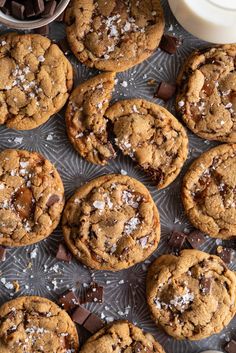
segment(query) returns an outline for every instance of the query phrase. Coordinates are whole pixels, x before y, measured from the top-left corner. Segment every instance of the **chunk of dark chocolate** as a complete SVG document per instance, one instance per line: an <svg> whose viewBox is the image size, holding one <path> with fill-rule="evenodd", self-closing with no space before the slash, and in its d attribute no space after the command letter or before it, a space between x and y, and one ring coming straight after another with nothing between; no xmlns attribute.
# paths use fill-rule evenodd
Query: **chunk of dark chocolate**
<svg viewBox="0 0 236 353"><path fill-rule="evenodd" d="M87 290L85 296L85 303L89 302L93 302L102 303L103 301L103 287L98 285L97 283L92 283L88 289Z"/></svg>
<svg viewBox="0 0 236 353"><path fill-rule="evenodd" d="M12 16L18 19L22 20L24 19L24 15L25 7L24 5L15 1L12 1L11 4L11 8Z"/></svg>
<svg viewBox="0 0 236 353"><path fill-rule="evenodd" d="M236 353L236 342L235 340L231 340L225 347L225 351L228 353Z"/></svg>
<svg viewBox="0 0 236 353"><path fill-rule="evenodd" d="M166 82L161 82L158 87L154 96L154 97L159 98L165 101L167 101L171 98L172 98L176 91L176 86L177 85Z"/></svg>
<svg viewBox="0 0 236 353"><path fill-rule="evenodd" d="M220 246L218 246L216 252L219 257L227 264L231 263L233 260L235 253L235 251L231 248L227 248Z"/></svg>
<svg viewBox="0 0 236 353"><path fill-rule="evenodd" d="M77 323L81 325L83 325L83 324L89 316L91 313L90 311L85 308L81 306L78 306L74 312L72 316L72 320Z"/></svg>
<svg viewBox="0 0 236 353"><path fill-rule="evenodd" d="M95 333L103 327L104 325L103 321L96 315L92 313L86 320L83 325L83 327L87 330L92 333Z"/></svg>
<svg viewBox="0 0 236 353"><path fill-rule="evenodd" d="M175 54L179 45L181 44L181 41L177 38L176 37L165 34L162 37L160 44L160 48L164 51L170 54Z"/></svg>
<svg viewBox="0 0 236 353"><path fill-rule="evenodd" d="M199 231L197 230L195 230L188 234L187 239L191 246L195 249L199 249L200 246L203 245L206 240L205 235Z"/></svg>
<svg viewBox="0 0 236 353"><path fill-rule="evenodd" d="M170 247L177 250L181 250L184 245L186 239L186 235L184 233L180 232L173 231L170 238L168 243Z"/></svg>
<svg viewBox="0 0 236 353"><path fill-rule="evenodd" d="M59 298L58 302L64 310L69 311L73 310L73 309L79 305L79 300L75 293L71 290L64 294Z"/></svg>
<svg viewBox="0 0 236 353"><path fill-rule="evenodd" d="M58 249L56 254L56 258L61 261L70 262L71 262L72 258L72 254L69 251L63 244L59 244Z"/></svg>

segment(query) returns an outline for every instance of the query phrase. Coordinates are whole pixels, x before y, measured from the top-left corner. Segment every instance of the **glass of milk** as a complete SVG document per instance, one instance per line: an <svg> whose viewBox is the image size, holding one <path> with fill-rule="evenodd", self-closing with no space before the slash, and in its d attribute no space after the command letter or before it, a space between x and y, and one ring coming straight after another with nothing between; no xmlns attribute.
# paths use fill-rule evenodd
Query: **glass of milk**
<svg viewBox="0 0 236 353"><path fill-rule="evenodd" d="M224 44L229 43L236 43L236 0L168 0L171 9L179 23L188 31L197 37L204 40L214 43Z"/></svg>

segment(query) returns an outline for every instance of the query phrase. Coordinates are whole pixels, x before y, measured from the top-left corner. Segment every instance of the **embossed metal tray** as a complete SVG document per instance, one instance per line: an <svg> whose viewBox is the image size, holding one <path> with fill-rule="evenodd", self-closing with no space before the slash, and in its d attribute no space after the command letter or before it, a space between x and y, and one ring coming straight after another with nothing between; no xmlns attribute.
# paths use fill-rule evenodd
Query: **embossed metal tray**
<svg viewBox="0 0 236 353"><path fill-rule="evenodd" d="M88 309L98 314L108 322L119 319L128 319L155 336L164 347L167 353L196 353L201 350L213 348L221 348L225 341L231 338L236 338L236 319L221 333L200 341L178 341L168 336L157 328L151 319L145 300L145 280L147 267L153 259L161 254L170 252L167 241L169 235L172 230L186 230L192 228L184 214L180 193L182 178L191 161L216 144L199 138L188 131L190 142L189 157L179 177L167 188L161 191L157 191L148 177L138 169L130 159L120 155L106 167L101 167L90 164L81 158L74 150L68 140L65 127L64 111L62 111L36 130L19 132L0 126L0 149L15 148L38 151L55 164L63 180L67 198L81 185L97 176L109 173L120 173L123 168L129 175L142 181L149 189L156 203L160 213L162 227L161 240L157 251L146 261L126 270L114 273L89 270L74 259L71 263L58 262L55 256L58 245L62 239L62 233L60 227L48 238L35 245L21 248L13 248L8 250L6 262L0 262L0 304L14 297L24 295L37 295L44 296L55 301L66 289L75 288L79 292L83 291L85 286L93 280L104 285L105 299L103 304L94 303L86 304ZM129 70L118 75L118 83L113 97L114 101L130 97L143 98L163 105L162 101L153 98L156 86L147 85L150 80L175 82L179 70L188 54L198 47L206 46L207 44L190 35L175 20L169 8L167 0L161 0L165 11L166 27L166 32L182 38L183 42L175 55L169 55L158 49L153 56L141 64ZM81 83L93 75L97 74L96 70L91 70L81 65L72 54L69 58L75 69L75 84ZM50 38L56 40L63 38L65 34L63 24L53 23L51 27ZM217 245L215 239L208 238L201 249L208 252L214 252ZM170 100L165 106L174 114L174 100ZM19 282L20 288L16 294L11 284L15 280ZM236 241L224 241L223 244L236 248ZM81 336L85 339L87 334L80 329ZM6 31L5 27L1 26L1 31ZM236 270L235 263L230 267ZM123 84L124 80L128 83L127 87Z"/></svg>

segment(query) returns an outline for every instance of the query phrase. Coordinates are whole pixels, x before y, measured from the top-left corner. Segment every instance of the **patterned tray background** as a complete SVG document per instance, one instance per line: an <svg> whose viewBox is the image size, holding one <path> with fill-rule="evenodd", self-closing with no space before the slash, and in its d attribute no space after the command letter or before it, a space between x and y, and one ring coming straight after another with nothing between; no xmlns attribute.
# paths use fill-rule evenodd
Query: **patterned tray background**
<svg viewBox="0 0 236 353"><path fill-rule="evenodd" d="M104 285L105 301L101 304L86 304L87 308L101 316L107 322L114 320L126 318L154 335L164 347L167 353L198 353L201 349L220 348L228 338L236 338L236 318L222 333L201 341L192 342L175 340L158 330L152 321L145 300L145 279L147 267L152 260L161 254L170 252L167 242L168 236L172 230L180 230L192 229L184 214L181 202L180 191L182 176L192 161L202 153L215 145L189 133L190 143L189 157L181 174L174 183L164 190L158 192L148 177L140 171L130 159L120 155L106 167L95 166L86 162L75 153L67 138L64 119L64 112L62 111L42 126L34 130L20 132L0 126L0 149L13 148L25 149L39 152L54 163L62 175L67 198L82 184L100 175L111 173L119 173L123 169L131 176L140 180L148 187L158 207L161 216L162 232L161 241L157 251L146 261L126 270L115 273L92 271L78 263L75 259L69 264L57 261L55 257L56 249L62 238L62 233L60 227L47 239L35 245L16 249L9 249L6 261L0 264L0 304L12 298L22 295L40 295L56 301L59 296L68 288L76 288L77 292L83 291L85 286L93 280ZM169 8L167 0L161 0L165 11L166 27L166 32L183 39L183 44L175 55L168 55L158 49L152 57L136 67L118 75L119 80L113 97L113 101L130 97L142 97L162 105L163 101L153 98L155 87L147 84L147 80L154 79L158 82L163 81L175 82L177 74L187 55L192 52L194 48L206 46L207 44L190 35L175 20ZM75 69L75 84L81 82L96 74L96 70L90 70L83 66L71 54L69 58ZM54 23L51 27L50 38L57 40L65 36L63 24ZM201 250L214 253L216 246L222 242L208 238ZM16 293L11 289L13 280L19 281L20 290ZM165 106L174 114L174 101L170 100ZM236 241L225 241L224 245L236 248ZM84 340L87 334L80 329L80 333ZM123 87L122 81L128 82L128 87ZM236 270L235 262L231 267ZM2 32L7 29L1 26Z"/></svg>

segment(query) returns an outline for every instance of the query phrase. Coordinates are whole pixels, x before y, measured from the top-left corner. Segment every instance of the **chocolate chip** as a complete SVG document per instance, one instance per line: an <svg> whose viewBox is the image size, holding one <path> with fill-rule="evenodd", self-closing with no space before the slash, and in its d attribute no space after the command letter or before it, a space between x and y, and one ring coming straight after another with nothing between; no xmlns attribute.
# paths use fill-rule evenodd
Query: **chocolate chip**
<svg viewBox="0 0 236 353"><path fill-rule="evenodd" d="M210 278L206 278L204 275L200 280L200 288L203 295L206 295L211 293L212 279Z"/></svg>
<svg viewBox="0 0 236 353"><path fill-rule="evenodd" d="M6 1L7 0L0 0L0 7L3 7L5 5Z"/></svg>
<svg viewBox="0 0 236 353"><path fill-rule="evenodd" d="M70 290L64 294L59 298L58 302L62 307L64 310L69 311L70 311L79 305L79 300L78 298L73 291Z"/></svg>
<svg viewBox="0 0 236 353"><path fill-rule="evenodd" d="M160 44L160 48L164 51L170 54L175 54L179 45L181 44L180 40L177 38L176 37L165 34L162 37Z"/></svg>
<svg viewBox="0 0 236 353"><path fill-rule="evenodd" d="M34 17L35 15L34 7L33 6L32 2L27 1L25 5L25 14L26 18Z"/></svg>
<svg viewBox="0 0 236 353"><path fill-rule="evenodd" d="M71 262L72 258L72 256L68 249L62 244L59 244L58 249L56 254L56 258L61 261L70 262Z"/></svg>
<svg viewBox="0 0 236 353"><path fill-rule="evenodd" d="M50 207L56 203L60 201L60 197L58 195L54 194L50 196L46 204L49 208Z"/></svg>
<svg viewBox="0 0 236 353"><path fill-rule="evenodd" d="M165 101L167 101L175 94L176 90L176 85L166 82L161 82L158 87L154 96L154 97L159 98Z"/></svg>
<svg viewBox="0 0 236 353"><path fill-rule="evenodd" d="M64 38L57 43L58 45L65 55L68 55L70 52L71 54L71 52L68 42L66 38Z"/></svg>
<svg viewBox="0 0 236 353"><path fill-rule="evenodd" d="M46 17L51 17L54 13L56 9L57 3L55 0L51 0L53 1L50 1L45 4L45 8L41 15L43 17L48 18Z"/></svg>
<svg viewBox="0 0 236 353"><path fill-rule="evenodd" d="M5 248L1 246L0 247L0 262L2 262L6 260L6 248Z"/></svg>
<svg viewBox="0 0 236 353"><path fill-rule="evenodd" d="M186 235L185 234L180 232L174 232L176 231L172 232L171 236L168 243L170 247L172 247L174 249L181 250L184 245L186 239Z"/></svg>
<svg viewBox="0 0 236 353"><path fill-rule="evenodd" d="M232 262L234 257L235 252L234 250L230 248L226 248L221 246L218 246L216 250L217 255L226 263L228 264Z"/></svg>
<svg viewBox="0 0 236 353"><path fill-rule="evenodd" d="M235 340L231 340L225 347L225 351L228 353L236 353L236 342Z"/></svg>
<svg viewBox="0 0 236 353"><path fill-rule="evenodd" d="M204 235L200 231L196 230L194 230L187 236L187 240L194 249L199 249L200 246L205 243L206 239Z"/></svg>
<svg viewBox="0 0 236 353"><path fill-rule="evenodd" d="M85 296L85 303L91 302L102 303L103 301L103 287L98 285L97 283L92 283L90 287L87 290Z"/></svg>
<svg viewBox="0 0 236 353"><path fill-rule="evenodd" d="M12 1L11 4L11 8L12 16L18 19L22 20L24 19L24 15L25 7L24 5L17 2L16 1Z"/></svg>
<svg viewBox="0 0 236 353"><path fill-rule="evenodd" d="M41 35L46 36L50 35L49 34L49 26L47 25L45 26L43 26L39 28L34 29L34 32Z"/></svg>
<svg viewBox="0 0 236 353"><path fill-rule="evenodd" d="M83 326L85 329L92 333L95 333L104 326L104 324L102 320L96 315L92 313L87 319L84 323Z"/></svg>
<svg viewBox="0 0 236 353"><path fill-rule="evenodd" d="M77 323L81 325L83 325L83 323L84 323L91 313L90 311L89 311L85 308L81 306L79 306L74 312L72 316L72 320Z"/></svg>
<svg viewBox="0 0 236 353"><path fill-rule="evenodd" d="M44 0L33 0L33 4L35 13L36 16L40 14L44 11L45 7Z"/></svg>

